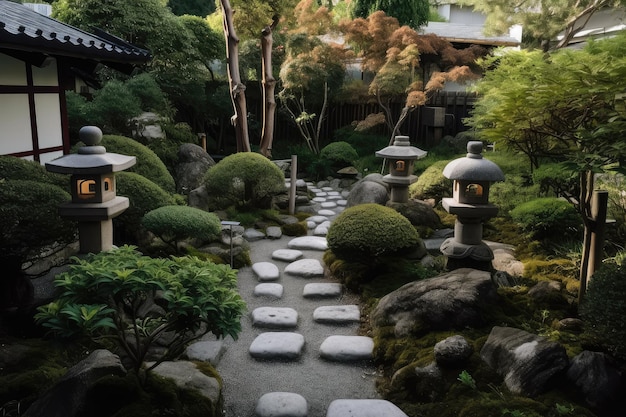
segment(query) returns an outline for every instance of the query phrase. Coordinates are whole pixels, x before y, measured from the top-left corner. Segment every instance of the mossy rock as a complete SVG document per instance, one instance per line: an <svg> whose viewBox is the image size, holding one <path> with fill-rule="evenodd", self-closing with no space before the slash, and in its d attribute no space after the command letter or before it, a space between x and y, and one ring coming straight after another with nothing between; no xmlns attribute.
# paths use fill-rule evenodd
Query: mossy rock
<svg viewBox="0 0 626 417"><path fill-rule="evenodd" d="M287 224L283 224L281 227L282 232L287 236L304 236L308 234L308 228L306 222L301 221L296 223Z"/></svg>
<svg viewBox="0 0 626 417"><path fill-rule="evenodd" d="M409 186L409 197L412 199L426 200L427 199L433 199L438 202L444 197L452 196L452 181L443 176L443 170L449 161L445 160L441 160L433 163L419 176L417 181Z"/></svg>

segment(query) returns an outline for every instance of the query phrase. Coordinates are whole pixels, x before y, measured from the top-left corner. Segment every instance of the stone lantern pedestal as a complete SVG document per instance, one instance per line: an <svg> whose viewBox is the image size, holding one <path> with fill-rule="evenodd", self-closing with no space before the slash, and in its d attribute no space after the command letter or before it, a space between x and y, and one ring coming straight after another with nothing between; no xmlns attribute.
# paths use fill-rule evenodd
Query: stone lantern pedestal
<svg viewBox="0 0 626 417"><path fill-rule="evenodd" d="M389 174L383 177L383 181L390 185L391 191L390 202L400 203L404 203L408 202L408 186L417 180L417 176L413 175L413 167L415 160L420 159L426 156L427 152L410 145L410 141L408 136L396 136L394 140L394 144L376 152L375 156L385 158L389 161Z"/></svg>
<svg viewBox="0 0 626 417"><path fill-rule="evenodd" d="M137 162L135 157L106 152L104 147L98 145L103 137L100 129L94 126L84 126L79 133L81 141L87 145L79 149L77 154L66 155L46 164L46 169L51 172L66 174L71 174L71 189L72 201L59 206L59 213L62 217L78 221L80 248L80 253L96 253L109 250L113 247L113 236L112 219L128 208L129 202L127 197L116 196L115 172L122 171L132 166Z"/></svg>
<svg viewBox="0 0 626 417"><path fill-rule="evenodd" d="M492 269L491 261L494 257L492 250L482 241L483 227L483 222L495 216L498 211L497 207L489 203L489 190L491 183L498 181L504 181L504 174L496 164L482 157L483 144L479 141L470 141L467 146L468 153L466 157L453 160L444 168L443 175L448 178L453 180L453 198L443 198L442 205L446 211L456 216L454 237L444 241L440 248L441 252L448 258L448 269L452 270L464 267L469 267L488 271Z"/></svg>

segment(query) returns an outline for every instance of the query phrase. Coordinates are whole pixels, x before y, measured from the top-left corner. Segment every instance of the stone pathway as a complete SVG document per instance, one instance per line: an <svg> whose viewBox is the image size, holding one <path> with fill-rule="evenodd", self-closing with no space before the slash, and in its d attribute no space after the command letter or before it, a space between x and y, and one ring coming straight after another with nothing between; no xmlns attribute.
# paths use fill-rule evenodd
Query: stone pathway
<svg viewBox="0 0 626 417"><path fill-rule="evenodd" d="M253 231L246 231L243 236L256 236L250 242L253 265L239 270L238 277L240 294L248 304L248 314L242 318L242 333L237 341L214 342L211 348L214 356L211 362L218 363L217 368L224 381L225 417L407 417L402 411L389 402L381 400L375 389L376 369L372 366L373 342L371 338L358 335L360 313L357 298L344 292L341 284L325 276L322 256L327 247L325 235L333 219L346 205L346 195L329 187L319 189L307 182L308 189L316 195L312 203L316 213L308 219L309 236L294 238L272 235L272 239L259 238Z"/></svg>

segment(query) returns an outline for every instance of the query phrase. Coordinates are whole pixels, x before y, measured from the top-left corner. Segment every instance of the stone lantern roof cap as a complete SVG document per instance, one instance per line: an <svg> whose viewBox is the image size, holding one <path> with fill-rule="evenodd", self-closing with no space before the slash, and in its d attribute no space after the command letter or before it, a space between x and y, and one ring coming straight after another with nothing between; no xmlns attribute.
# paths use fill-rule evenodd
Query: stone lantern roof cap
<svg viewBox="0 0 626 417"><path fill-rule="evenodd" d="M491 161L483 158L482 154L483 143L479 141L470 141L467 145L468 152L466 157L456 159L447 164L442 173L446 178L454 180L481 181L486 181L493 182L504 181L505 177L503 172L498 165Z"/></svg>
<svg viewBox="0 0 626 417"><path fill-rule="evenodd" d="M394 159L419 159L424 158L427 154L427 152L416 147L410 145L410 141L408 136L396 136L394 140L394 144L376 152L375 155L378 157Z"/></svg>
<svg viewBox="0 0 626 417"><path fill-rule="evenodd" d="M79 148L78 153L66 155L47 163L46 164L46 169L51 172L66 174L102 174L123 171L135 165L136 161L136 157L112 153L107 153L104 147L98 145L102 138L102 132L98 127L92 126L85 126L79 130L79 137L87 146Z"/></svg>

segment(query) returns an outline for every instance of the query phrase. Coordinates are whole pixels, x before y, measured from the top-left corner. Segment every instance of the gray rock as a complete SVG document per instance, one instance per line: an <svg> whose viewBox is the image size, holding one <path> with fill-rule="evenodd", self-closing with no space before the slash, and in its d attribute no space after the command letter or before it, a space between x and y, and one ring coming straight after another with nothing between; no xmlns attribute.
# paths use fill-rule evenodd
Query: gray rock
<svg viewBox="0 0 626 417"><path fill-rule="evenodd" d="M504 327L494 327L480 352L480 356L488 365L502 376L507 387L512 393L533 397L546 391L551 378L565 370L569 363L565 350L559 343L551 342L544 338L519 329Z"/></svg>
<svg viewBox="0 0 626 417"><path fill-rule="evenodd" d="M308 405L306 399L299 394L287 392L271 392L263 395L258 401L255 410L255 417L307 417L308 413Z"/></svg>
<svg viewBox="0 0 626 417"><path fill-rule="evenodd" d="M330 298L342 296L343 288L342 284L336 283L310 283L305 285L302 294L304 298Z"/></svg>
<svg viewBox="0 0 626 417"><path fill-rule="evenodd" d="M317 212L318 215L330 217L335 215L336 214L334 211L327 209L322 209Z"/></svg>
<svg viewBox="0 0 626 417"><path fill-rule="evenodd" d="M414 367L413 372L416 377L415 394L420 401L424 401L433 402L440 399L445 395L446 385L441 368L434 361L432 363L424 367ZM402 368L393 375L392 383L396 381L397 376L403 373L405 371Z"/></svg>
<svg viewBox="0 0 626 417"><path fill-rule="evenodd" d="M455 335L447 338L435 344L434 351L435 360L438 365L444 367L450 367L454 368L463 366L469 359L473 352L473 348L463 336L459 335Z"/></svg>
<svg viewBox="0 0 626 417"><path fill-rule="evenodd" d="M194 363L186 361L167 361L161 363L152 371L159 376L173 380L179 388L194 390L210 400L212 405L216 405L220 403L222 394L220 384L217 379L209 376L201 372ZM152 365L148 362L147 367Z"/></svg>
<svg viewBox="0 0 626 417"><path fill-rule="evenodd" d="M481 305L494 301L497 295L489 273L484 271L462 268L428 279L412 282L383 297L370 316L373 327L394 326L396 337L402 337L414 333L421 334L430 330L461 329L468 326L473 327L479 327L484 324L481 312Z"/></svg>
<svg viewBox="0 0 626 417"><path fill-rule="evenodd" d="M338 305L334 306L322 306L315 309L313 315L315 322L322 323L326 323L339 324L356 322L360 322L360 308L356 305Z"/></svg>
<svg viewBox="0 0 626 417"><path fill-rule="evenodd" d="M563 330L578 332L582 331L583 327L583 322L581 319L575 318L563 318L565 319L561 319L558 323L558 329Z"/></svg>
<svg viewBox="0 0 626 417"><path fill-rule="evenodd" d="M368 360L373 358L374 341L369 337L363 336L352 336L334 335L326 338L322 343L320 347L320 356L324 359L343 362L351 361Z"/></svg>
<svg viewBox="0 0 626 417"><path fill-rule="evenodd" d="M205 186L202 185L190 191L188 195L188 205L192 207L198 208L209 212L210 201L208 193Z"/></svg>
<svg viewBox="0 0 626 417"><path fill-rule="evenodd" d="M495 270L505 272L514 277L519 277L523 276L524 266L522 262L515 258L514 248L497 248L493 250L494 257L492 264Z"/></svg>
<svg viewBox="0 0 626 417"><path fill-rule="evenodd" d="M194 361L210 362L214 367L218 365L219 361L225 350L223 340L204 340L206 341L201 341L190 344L185 350L182 358Z"/></svg>
<svg viewBox="0 0 626 417"><path fill-rule="evenodd" d="M252 324L257 327L268 328L293 328L297 326L298 319L298 315L297 311L291 308L281 307L258 307L251 312L252 318Z"/></svg>
<svg viewBox="0 0 626 417"><path fill-rule="evenodd" d="M331 201L321 202L320 206L325 209L331 209L337 207L337 205L335 202Z"/></svg>
<svg viewBox="0 0 626 417"><path fill-rule="evenodd" d="M277 280L280 276L280 272L277 266L270 262L257 262L252 265L252 269L259 281L272 281Z"/></svg>
<svg viewBox="0 0 626 417"><path fill-rule="evenodd" d="M557 281L540 281L528 290L528 295L539 305L549 307L551 306L556 307L569 305L568 304L567 300L561 292L562 288L562 284Z"/></svg>
<svg viewBox="0 0 626 417"><path fill-rule="evenodd" d="M312 216L307 218L308 221L311 221L317 224L320 224L329 220L329 218L325 216L321 216L317 215L316 216Z"/></svg>
<svg viewBox="0 0 626 417"><path fill-rule="evenodd" d="M302 277L308 278L315 277L319 277L324 275L324 269L322 265L319 260L315 259L302 259L293 262L286 266L284 270L285 274Z"/></svg>
<svg viewBox="0 0 626 417"><path fill-rule="evenodd" d="M252 242L264 239L266 237L265 234L255 229L249 228L251 229L246 229L243 234L244 238L249 242Z"/></svg>
<svg viewBox="0 0 626 417"><path fill-rule="evenodd" d="M252 357L258 359L268 359L291 360L297 359L301 356L304 345L304 338L301 334L289 332L266 332L257 336L250 346L249 352Z"/></svg>
<svg viewBox="0 0 626 417"><path fill-rule="evenodd" d="M292 262L302 257L303 255L302 251L294 249L279 249L272 252L272 259L289 262Z"/></svg>
<svg viewBox="0 0 626 417"><path fill-rule="evenodd" d="M270 226L266 228L266 232L265 233L268 239L280 239L282 236L282 230L280 227L276 226Z"/></svg>
<svg viewBox="0 0 626 417"><path fill-rule="evenodd" d="M409 417L403 411L394 404L386 400L368 399L339 399L331 402L327 411L326 417Z"/></svg>
<svg viewBox="0 0 626 417"><path fill-rule="evenodd" d="M282 298L283 292L284 290L282 284L272 283L263 283L256 285L254 291L254 295L260 297L262 296L279 299Z"/></svg>
<svg viewBox="0 0 626 417"><path fill-rule="evenodd" d="M178 153L178 161L174 169L177 188L177 192L186 195L202 185L202 180L207 170L216 164L209 154L200 146L191 143L187 143L180 146Z"/></svg>
<svg viewBox="0 0 626 417"><path fill-rule="evenodd" d="M288 248L293 249L304 249L317 250L324 251L328 249L327 241L325 237L313 236L302 236L293 239L288 242Z"/></svg>
<svg viewBox="0 0 626 417"><path fill-rule="evenodd" d="M587 404L595 408L601 408L610 407L610 404L615 401L620 401L620 393L623 393L624 386L621 382L621 375L617 368L611 364L606 355L600 352L583 351L578 355L572 358L570 366L566 373L567 377L580 391L583 395Z"/></svg>
<svg viewBox="0 0 626 417"><path fill-rule="evenodd" d="M382 180L382 175L378 174L370 174L359 181L353 186L347 199L347 207L350 207L366 203L373 203L385 205L389 199L389 190L387 185Z"/></svg>
<svg viewBox="0 0 626 417"><path fill-rule="evenodd" d="M420 200L410 200L404 203L390 202L392 201L387 202L387 206L394 209L408 219L412 225L417 226L426 227L435 230L441 228L441 221L439 217L432 206L425 202Z"/></svg>

